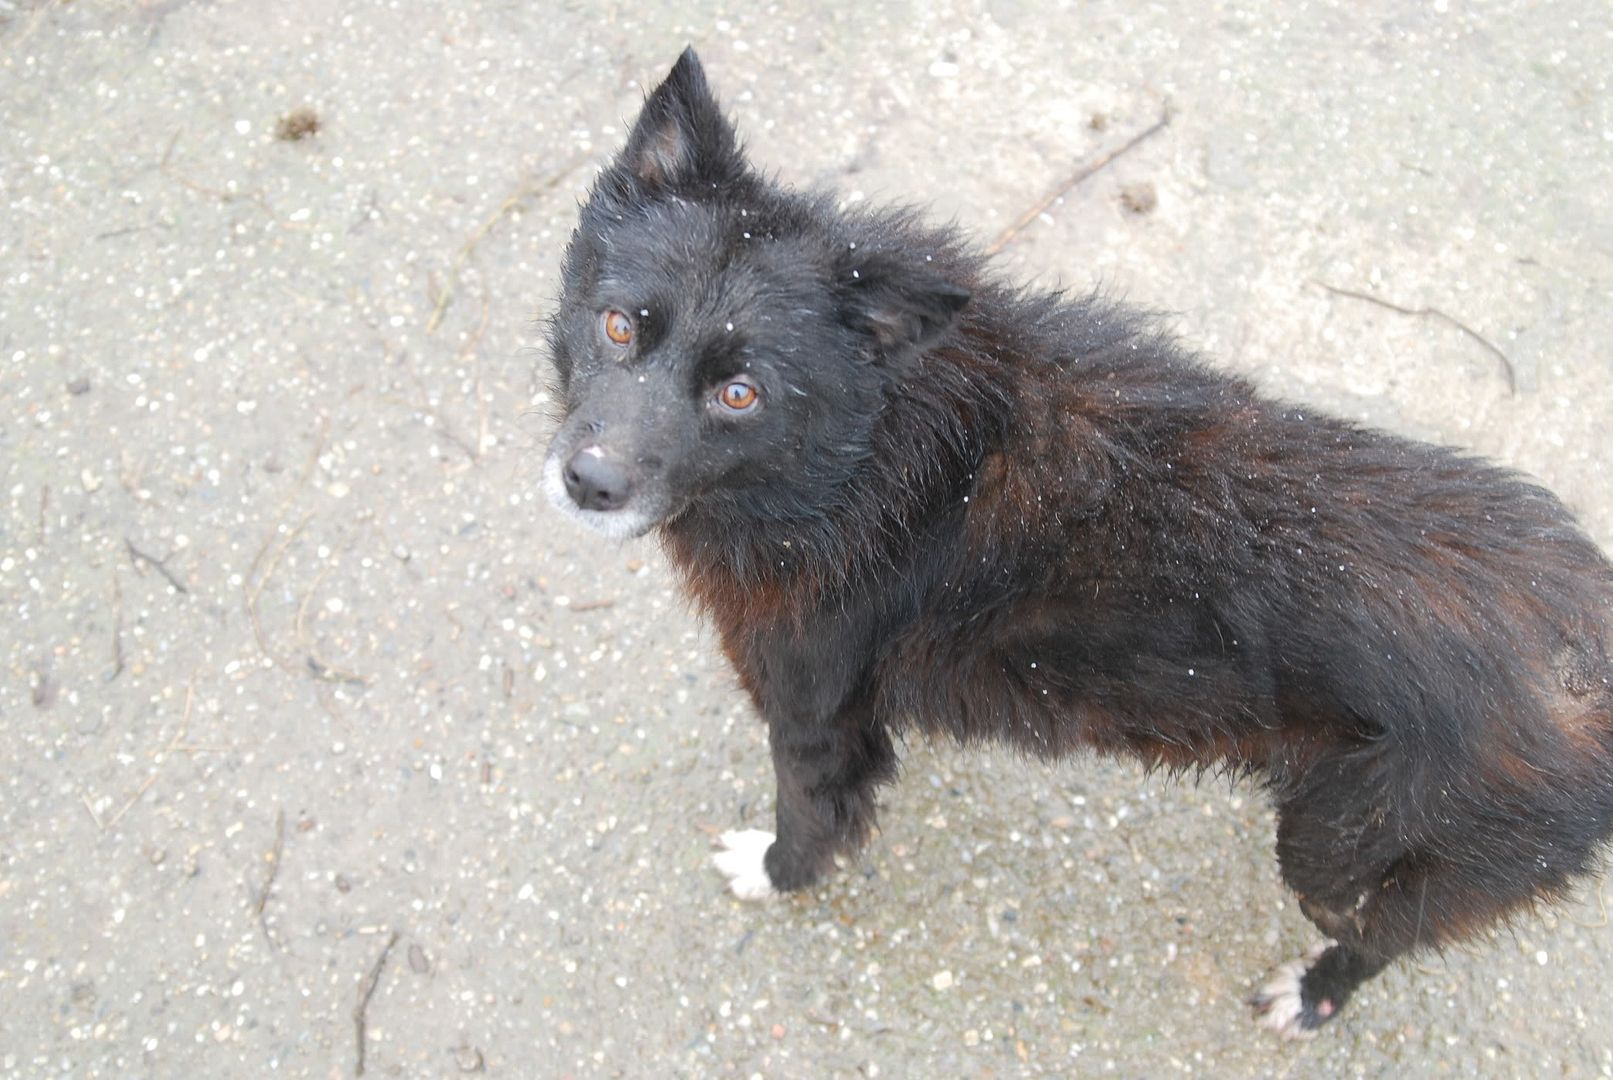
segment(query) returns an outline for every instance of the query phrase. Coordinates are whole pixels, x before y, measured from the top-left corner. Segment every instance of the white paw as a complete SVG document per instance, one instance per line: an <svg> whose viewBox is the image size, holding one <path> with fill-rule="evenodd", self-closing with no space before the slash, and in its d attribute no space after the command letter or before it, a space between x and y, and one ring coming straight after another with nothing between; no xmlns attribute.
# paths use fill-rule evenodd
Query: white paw
<svg viewBox="0 0 1613 1080"><path fill-rule="evenodd" d="M1310 950L1304 957L1284 963L1275 970L1268 982L1250 999L1260 1024L1286 1039L1312 1038L1317 1034L1316 1021L1306 1015L1301 995L1301 979L1332 942L1323 942Z"/></svg>
<svg viewBox="0 0 1613 1080"><path fill-rule="evenodd" d="M717 840L722 849L713 856L713 862L718 870L729 879L729 887L736 897L746 900L762 900L777 894L764 867L764 855L775 839L775 834L761 830L750 829L726 831Z"/></svg>

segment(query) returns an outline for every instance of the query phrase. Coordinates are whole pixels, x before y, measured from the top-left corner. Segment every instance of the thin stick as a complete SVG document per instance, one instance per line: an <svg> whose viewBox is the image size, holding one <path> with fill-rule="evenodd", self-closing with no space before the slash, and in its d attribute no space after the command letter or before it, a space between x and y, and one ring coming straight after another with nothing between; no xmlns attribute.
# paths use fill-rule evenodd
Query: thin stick
<svg viewBox="0 0 1613 1080"><path fill-rule="evenodd" d="M312 518L312 513L306 514L286 538L260 577L259 569L274 543L276 535L288 512L312 476L328 435L329 418L322 416L318 436L298 480L286 497L242 581L243 601L259 647L274 664L290 674L299 674L294 666L283 660L271 647L263 630L257 604L263 590L278 564Z"/></svg>
<svg viewBox="0 0 1613 1080"><path fill-rule="evenodd" d="M398 355L397 363L414 385L419 395L418 403L390 395L380 396L381 401L422 412L435 421L440 434L462 450L471 464L477 464L479 459L478 448L457 433L453 422L442 410L431 404L431 396L427 388L410 363L406 352ZM392 356L391 344L384 344L388 357ZM479 334L467 346L474 346Z"/></svg>
<svg viewBox="0 0 1613 1080"><path fill-rule="evenodd" d="M242 199L256 202L266 210L268 209L261 189L245 192L231 191L212 187L196 182L171 167L170 160L182 132L176 131L169 143L159 165L159 172L192 191L212 197L226 203Z"/></svg>
<svg viewBox="0 0 1613 1080"><path fill-rule="evenodd" d="M13 47L19 47L35 33L52 8L65 5L66 0L54 0L54 2L46 2L36 9L33 17L23 31L14 41L9 43Z"/></svg>
<svg viewBox="0 0 1613 1080"><path fill-rule="evenodd" d="M1408 308L1382 299L1367 293L1331 285L1316 279L1312 279L1314 284L1330 293L1367 302L1401 314L1417 317L1431 317L1442 321L1458 329L1498 359L1502 365L1507 379L1510 394L1516 395L1516 378L1514 366L1506 354L1484 337L1457 319L1442 311L1432 307Z"/></svg>
<svg viewBox="0 0 1613 1080"><path fill-rule="evenodd" d="M250 582L271 545L276 531L283 520L292 503L297 499L311 477L328 435L329 421L328 416L322 416L318 436L305 464L304 468L292 490L288 494L277 514L274 526L269 530L248 571L245 580Z"/></svg>
<svg viewBox="0 0 1613 1080"><path fill-rule="evenodd" d="M121 588L117 571L114 567L113 576L114 624L112 636L112 645L113 671L106 677L108 682L115 680L124 671L125 659L122 642L123 610Z"/></svg>
<svg viewBox="0 0 1613 1080"><path fill-rule="evenodd" d="M587 159L585 155L578 155L538 183L518 189L504 200L497 210L490 214L460 249L450 269L449 276L440 293L432 315L425 330L428 335L434 333L440 325L454 291L459 274L480 242L486 237L502 218L528 199L551 190Z"/></svg>
<svg viewBox="0 0 1613 1080"><path fill-rule="evenodd" d="M255 586L250 587L250 577L242 584L246 594L246 605L255 638L264 655L288 673L299 674L293 665L281 658L270 645L263 629L257 604L262 591L281 561L313 516L310 512L292 530L269 562Z"/></svg>
<svg viewBox="0 0 1613 1080"><path fill-rule="evenodd" d="M304 642L308 640L305 628L305 622L308 608L316 591L333 570L334 566L328 566L317 574L313 582L305 592L299 604L294 623L294 633L299 642Z"/></svg>
<svg viewBox="0 0 1613 1080"><path fill-rule="evenodd" d="M285 812L282 806L277 812L275 841L269 859L269 869L255 904L255 913L265 938L273 944L273 939L269 932L265 915L266 905L272 888L278 875L282 860L285 837Z"/></svg>
<svg viewBox="0 0 1613 1080"><path fill-rule="evenodd" d="M154 755L155 761L153 769L141 786L113 816L103 823L97 818L97 823L103 831L110 829L115 826L156 782L163 766L174 751L181 745L191 717L194 693L194 683L187 688L185 705L181 722L173 737L165 747ZM92 817L94 812L91 807Z"/></svg>
<svg viewBox="0 0 1613 1080"><path fill-rule="evenodd" d="M189 593L187 589L177 577L168 569L163 560L158 559L141 550L135 546L131 539L126 537L126 547L132 562L136 565L143 562L157 570L177 592L184 594Z"/></svg>
<svg viewBox="0 0 1613 1080"><path fill-rule="evenodd" d="M1160 118L1151 126L1135 136L1119 148L1090 163L1079 168L1057 189L1026 212L994 240L985 250L986 256L995 255L1005 248L1022 230L1072 189L1168 126L1173 114L1168 103L1163 109Z"/></svg>
<svg viewBox="0 0 1613 1080"><path fill-rule="evenodd" d="M97 241L129 235L151 230L158 227L150 224L126 227L95 234L93 238Z"/></svg>
<svg viewBox="0 0 1613 1080"><path fill-rule="evenodd" d="M370 681L361 675L339 669L325 661L319 654L317 643L304 629L309 604L319 587L335 567L328 566L321 571L305 593L299 605L294 625L298 648L306 650L305 662L309 673L318 678L328 681L368 687Z"/></svg>
<svg viewBox="0 0 1613 1080"><path fill-rule="evenodd" d="M309 654L305 659L308 671L314 677L324 681L358 687L368 687L371 681L364 676L332 666L325 662L315 655Z"/></svg>
<svg viewBox="0 0 1613 1080"><path fill-rule="evenodd" d="M393 948L399 939L400 932L393 929L386 944L367 975L361 987L359 999L353 1011L355 1026L357 1053L354 1076L362 1076L365 1072L367 1009L371 998L376 990L381 972Z"/></svg>

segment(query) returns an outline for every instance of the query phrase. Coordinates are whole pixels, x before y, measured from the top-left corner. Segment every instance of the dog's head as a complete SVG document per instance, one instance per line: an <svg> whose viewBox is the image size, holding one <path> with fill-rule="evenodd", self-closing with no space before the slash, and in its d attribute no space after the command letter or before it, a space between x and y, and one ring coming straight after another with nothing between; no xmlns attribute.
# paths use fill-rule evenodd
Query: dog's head
<svg viewBox="0 0 1613 1080"><path fill-rule="evenodd" d="M560 299L550 323L549 342L564 419L548 450L544 484L555 506L610 537L637 536L699 504L734 515L783 519L822 513L868 455L870 431L908 366L951 327L969 294L937 273L923 251L895 243L896 219L841 217L828 199L791 193L752 171L706 82L698 57L689 49L648 98L622 152L594 187L565 255Z"/></svg>

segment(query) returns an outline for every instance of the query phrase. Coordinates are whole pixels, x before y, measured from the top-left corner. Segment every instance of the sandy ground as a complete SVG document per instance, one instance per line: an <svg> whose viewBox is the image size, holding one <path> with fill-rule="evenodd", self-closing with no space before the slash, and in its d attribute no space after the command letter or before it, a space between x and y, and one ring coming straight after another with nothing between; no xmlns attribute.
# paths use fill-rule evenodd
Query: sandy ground
<svg viewBox="0 0 1613 1080"><path fill-rule="evenodd" d="M1604 2L1273 5L990 2L823 7L369 2L75 3L0 3L0 606L0 1075L26 1077L331 1077L367 1075L552 1077L1477 1076L1613 1076L1613 938L1597 881L1578 903L1526 920L1480 949L1403 965L1364 990L1344 1020L1311 1044L1278 1046L1251 1026L1242 1001L1269 967L1313 940L1275 873L1270 815L1255 788L1169 782L1122 765L1079 760L1056 768L914 744L866 859L814 894L756 909L728 899L706 859L716 830L771 820L765 734L651 545L605 545L558 519L537 490L547 399L539 330L577 201L652 81L692 41L757 158L796 184L833 184L851 199L919 199L988 241L1074 173L1174 110L1172 123L1033 218L998 260L1005 274L1113 291L1169 313L1187 340L1271 390L1402 432L1469 446L1535 473L1564 496L1603 545L1612 543L1613 11ZM319 122L299 140L278 126L300 108Z"/></svg>

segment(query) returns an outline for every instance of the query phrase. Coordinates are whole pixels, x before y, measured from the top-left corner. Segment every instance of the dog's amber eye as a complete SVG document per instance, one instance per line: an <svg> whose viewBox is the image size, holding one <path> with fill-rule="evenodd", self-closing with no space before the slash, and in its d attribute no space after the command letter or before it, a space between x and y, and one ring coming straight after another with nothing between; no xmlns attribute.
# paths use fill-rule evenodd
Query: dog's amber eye
<svg viewBox="0 0 1613 1080"><path fill-rule="evenodd" d="M756 405L760 396L756 387L748 381L734 380L724 385L719 392L718 399L721 404L731 411L740 412L748 411Z"/></svg>
<svg viewBox="0 0 1613 1080"><path fill-rule="evenodd" d="M605 312L602 317L602 325L605 335L615 344L624 346L632 342L634 330L631 319L623 312L612 309Z"/></svg>

